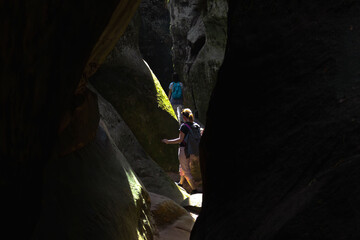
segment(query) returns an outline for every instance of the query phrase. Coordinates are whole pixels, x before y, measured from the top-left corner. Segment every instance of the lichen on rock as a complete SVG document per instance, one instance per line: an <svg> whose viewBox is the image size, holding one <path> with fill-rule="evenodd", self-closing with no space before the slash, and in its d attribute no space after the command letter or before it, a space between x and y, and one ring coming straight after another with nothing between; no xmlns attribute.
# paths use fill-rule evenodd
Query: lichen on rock
<svg viewBox="0 0 360 240"><path fill-rule="evenodd" d="M107 101L111 103L124 120L145 150L151 157L156 162L166 171L178 171L177 146L173 145L166 145L161 142L161 139L174 137L178 135L178 123L174 117L173 109L171 109L167 98L154 74L145 63L141 55L137 44L139 23L136 17L129 26L125 34L119 41L104 63L95 74L91 77L90 82Z"/></svg>
<svg viewBox="0 0 360 240"><path fill-rule="evenodd" d="M155 89L156 87L156 92L158 107L163 110L167 112L176 120L177 120L177 118L173 108L172 107L167 95L166 94L155 74L153 72L150 67L145 60L143 60L145 64L150 72L154 83Z"/></svg>
<svg viewBox="0 0 360 240"><path fill-rule="evenodd" d="M131 240L144 239L148 240L153 239L153 234L157 231L150 212L150 196L120 151L112 144L112 140L104 124L101 121L95 139L84 147L72 153L52 161L47 166L45 170L45 178L43 205L43 210L36 235L38 239L127 239Z"/></svg>

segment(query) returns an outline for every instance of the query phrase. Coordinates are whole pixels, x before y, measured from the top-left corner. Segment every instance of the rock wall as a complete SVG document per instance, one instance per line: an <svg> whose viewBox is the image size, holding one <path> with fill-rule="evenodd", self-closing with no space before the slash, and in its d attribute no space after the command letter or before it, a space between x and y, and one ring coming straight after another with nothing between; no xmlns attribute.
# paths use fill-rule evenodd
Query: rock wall
<svg viewBox="0 0 360 240"><path fill-rule="evenodd" d="M0 60L2 64L0 72L0 109L1 113L0 124L0 157L2 164L0 175L0 182L2 195L1 202L1 209L2 217L7 220L2 225L3 235L16 239L28 239L32 238L34 230L37 226L42 208L43 182L43 172L45 164L55 160L59 153L59 140L65 129L69 135L69 127L78 126L80 122L89 124L89 128L85 133L74 128L74 134L83 133L85 137L80 137L82 143L76 142L69 146L72 150L82 147L92 141L96 133L97 125L92 123L98 119L96 101L86 89L78 86L90 58L93 67L100 64L102 58L108 54L108 47L99 52L95 51L105 38L108 46L116 43L133 14L139 2L122 0L89 1L33 2L29 4L16 1L0 1L2 11L0 33ZM93 118L88 121L87 115L80 112L90 113ZM85 70L87 76L91 73Z"/></svg>
<svg viewBox="0 0 360 240"><path fill-rule="evenodd" d="M227 49L216 87L211 98L205 131L201 145L201 161L203 169L204 200L201 213L194 227L191 239L359 239L358 225L360 192L358 185L360 164L359 160L360 124L359 120L360 104L359 91L360 48L359 1L285 1L243 1L229 0L229 28ZM226 119L231 131L224 131L219 126L219 114L224 114L224 108L230 104L236 106L240 116ZM226 141L226 150L219 145L219 141ZM226 198L218 192L226 192Z"/></svg>
<svg viewBox="0 0 360 240"><path fill-rule="evenodd" d="M228 9L226 0L216 1L212 0L207 1L201 0L192 1L186 0L170 0L167 5L170 13L170 30L173 41L172 54L174 67L185 87L184 95L185 105L191 108L201 122L205 122L206 118L206 113L211 93L216 82L217 78L217 73L222 63L224 55L227 35L227 11Z"/></svg>
<svg viewBox="0 0 360 240"><path fill-rule="evenodd" d="M127 161L146 188L147 191L166 196L179 204L184 200L184 197L175 184L161 167L151 158L138 141L135 136L125 122L112 105L108 102L91 86L88 87L97 93L99 106L100 117L106 125L113 140L116 146L125 157Z"/></svg>
<svg viewBox="0 0 360 240"><path fill-rule="evenodd" d="M141 19L141 23L139 31L139 48L144 60L148 63L160 82L166 92L171 81L173 71L173 67L171 54L172 40L170 33L170 18L169 13L166 7L165 1L151 0L142 0L138 10Z"/></svg>
<svg viewBox="0 0 360 240"><path fill-rule="evenodd" d="M359 86L360 52L359 0L276 1L243 1L229 0L229 9L227 49L210 102L205 131L201 144L201 160L204 194L202 209L192 232L191 239L359 239L358 223L360 208L359 174L360 110ZM130 17L127 12L139 2L127 1L66 1L47 3L34 2L27 4L14 0L0 3L2 10L0 32L1 71L0 86L0 156L2 163L0 182L2 194L0 207L4 221L2 234L15 239L48 238L105 239L151 237L151 225L146 217L148 210L147 196L138 180L118 155L117 151L106 144L109 134L96 134L95 123L99 117L95 104L96 97L79 83L83 73L96 48L105 38L115 45L119 36L111 31L107 37L101 35L113 22L112 17L122 12L128 16L120 25L126 24ZM112 70L135 76L134 85L123 85L119 88L128 108L141 112L147 107L132 105L144 91L155 92L163 99L164 93L157 90L158 82L135 82L152 73L131 47L125 45L112 54L119 52L125 56L121 64L136 66L131 70L119 69L115 58L108 58L117 66ZM230 132L219 128L219 118L229 104L236 106L241 115L235 118L227 118L226 126L230 126ZM71 137L72 132L78 140L63 149L59 144L62 138ZM88 131L82 131L81 122L89 126ZM227 142L226 149L219 145L219 141ZM186 0L178 2L189 7ZM84 78L92 73L85 71ZM152 105L160 103L151 99Z"/></svg>
<svg viewBox="0 0 360 240"><path fill-rule="evenodd" d="M145 150L151 157L155 161L166 171L178 171L177 145L165 145L160 140L164 138L172 138L178 136L178 125L175 114L167 97L156 77L148 66L143 60L138 47L139 19L137 16L129 26L126 32L119 41L104 63L99 69L95 75L91 77L90 82L109 103L111 103L124 120Z"/></svg>
<svg viewBox="0 0 360 240"><path fill-rule="evenodd" d="M124 156L113 143L105 125L101 122L94 140L79 150L49 163L45 169L44 198L42 202L42 212L34 239L134 239L153 239L153 234L157 231L150 212L150 196L128 163Z"/></svg>

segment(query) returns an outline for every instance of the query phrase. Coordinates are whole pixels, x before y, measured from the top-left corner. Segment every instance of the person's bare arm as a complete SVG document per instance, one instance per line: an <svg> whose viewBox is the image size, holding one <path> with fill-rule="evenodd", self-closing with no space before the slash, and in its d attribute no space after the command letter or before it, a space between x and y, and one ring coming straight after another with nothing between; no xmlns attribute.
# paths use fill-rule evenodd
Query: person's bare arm
<svg viewBox="0 0 360 240"><path fill-rule="evenodd" d="M179 136L178 138L172 139L168 140L170 139L162 139L162 143L163 142L167 144L177 144L181 143L184 139L185 135L184 133L180 131Z"/></svg>

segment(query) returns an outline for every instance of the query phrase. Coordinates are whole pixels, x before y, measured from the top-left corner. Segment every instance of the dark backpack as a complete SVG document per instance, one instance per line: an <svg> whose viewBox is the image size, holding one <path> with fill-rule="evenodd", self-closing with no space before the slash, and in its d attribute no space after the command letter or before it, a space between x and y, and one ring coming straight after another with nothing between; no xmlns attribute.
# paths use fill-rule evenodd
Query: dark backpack
<svg viewBox="0 0 360 240"><path fill-rule="evenodd" d="M172 98L175 99L181 99L182 97L182 89L180 83L181 82L174 82L172 88Z"/></svg>
<svg viewBox="0 0 360 240"><path fill-rule="evenodd" d="M186 135L184 140L186 143L185 152L187 157L188 157L192 154L196 156L199 156L199 147L201 135L200 130L200 126L196 123L192 123L194 124L190 127L188 124L184 123L188 128L189 130L188 134Z"/></svg>

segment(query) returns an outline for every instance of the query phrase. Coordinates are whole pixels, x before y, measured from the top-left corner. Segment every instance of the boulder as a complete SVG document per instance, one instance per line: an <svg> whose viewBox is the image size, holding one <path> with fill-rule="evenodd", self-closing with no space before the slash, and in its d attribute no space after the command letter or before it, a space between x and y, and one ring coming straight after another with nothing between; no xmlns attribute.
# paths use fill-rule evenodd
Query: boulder
<svg viewBox="0 0 360 240"><path fill-rule="evenodd" d="M150 156L155 161L166 171L176 171L178 168L177 149L177 145L165 145L160 140L164 138L174 138L178 136L178 125L175 114L165 93L155 75L143 60L137 45L138 26L135 18L124 35L117 44L104 63L99 69L95 75L91 77L90 82L107 101L113 105L116 110L122 117L144 149Z"/></svg>
<svg viewBox="0 0 360 240"><path fill-rule="evenodd" d="M203 195L202 193L196 193L198 194L193 194L191 195L183 201L180 205L184 207L184 208L193 213L199 214L202 207Z"/></svg>
<svg viewBox="0 0 360 240"><path fill-rule="evenodd" d="M157 240L185 240L190 239L190 234L194 223L194 219L190 216L188 215L184 215L179 218L176 222L162 230L159 233L154 239Z"/></svg>
<svg viewBox="0 0 360 240"><path fill-rule="evenodd" d="M2 65L0 83L1 88L0 99L1 118L0 123L0 157L2 164L0 177L2 197L1 208L2 216L7 220L2 227L4 236L11 235L13 239L31 239L38 220L42 205L41 201L43 182L43 169L45 164L57 154L60 130L66 128L68 123L72 122L75 128L83 120L81 112L85 112L94 118L86 122L92 129L77 129L70 134L79 134L76 138L79 142L74 142L63 148L63 153L75 150L93 139L97 124L96 106L90 97L88 102L84 104L82 109L76 109L78 97L83 97L83 89L78 87L81 78L85 79L92 72L84 70L85 66L98 66L121 36L140 1L116 0L72 1L68 0L58 1L41 1L27 2L19 0L1 1L0 5L3 10L1 14L0 41L0 61ZM18 216L26 216L19 221ZM67 121L61 123L63 118Z"/></svg>
<svg viewBox="0 0 360 240"><path fill-rule="evenodd" d="M155 240L178 240L189 239L192 228L195 220L184 208L177 204L173 201L163 196L156 194L150 192L151 202L151 211L159 231L157 235L155 235Z"/></svg>
<svg viewBox="0 0 360 240"><path fill-rule="evenodd" d="M188 212L182 207L180 205L176 203L172 200L164 196L150 192L151 204L151 210L154 219L158 228L162 229L172 224L183 215L188 215Z"/></svg>
<svg viewBox="0 0 360 240"><path fill-rule="evenodd" d="M136 174L141 180L148 191L163 195L179 203L185 198L174 182L169 177L159 165L147 154L125 122L112 105L108 102L89 84L90 89L97 93L99 105L99 110L101 119L106 125L115 144L126 158L128 163L129 163Z"/></svg>
<svg viewBox="0 0 360 240"><path fill-rule="evenodd" d="M123 155L113 144L105 125L101 123L97 132L95 140L73 153L69 154L49 163L46 167L43 204L43 210L35 236L36 239L145 239L153 239L153 235L156 229L152 220L150 210L150 199L148 194L141 182L133 171Z"/></svg>

